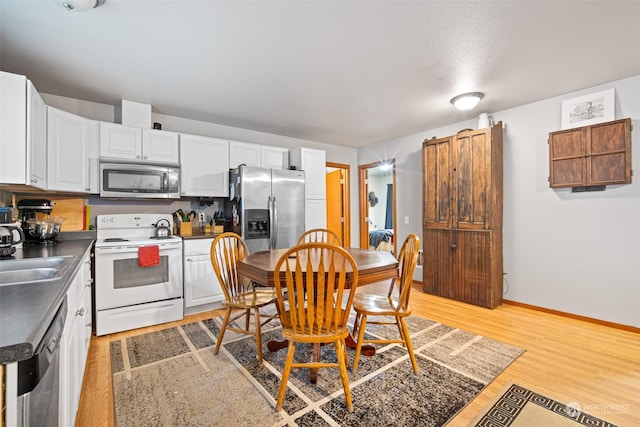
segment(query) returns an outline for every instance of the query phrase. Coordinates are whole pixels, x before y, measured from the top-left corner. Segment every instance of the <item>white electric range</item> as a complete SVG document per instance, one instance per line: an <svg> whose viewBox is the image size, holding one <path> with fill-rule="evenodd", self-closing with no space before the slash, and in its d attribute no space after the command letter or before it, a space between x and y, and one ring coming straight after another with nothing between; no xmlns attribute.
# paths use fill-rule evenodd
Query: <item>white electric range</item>
<svg viewBox="0 0 640 427"><path fill-rule="evenodd" d="M172 216L168 214L114 214L97 216L97 238L95 246L95 286L96 332L97 336L183 319L183 286L182 239L173 235L163 238L155 238L155 225L161 220L167 220L173 226ZM142 266L139 257L139 248L147 246L158 246L159 262L152 266Z"/></svg>

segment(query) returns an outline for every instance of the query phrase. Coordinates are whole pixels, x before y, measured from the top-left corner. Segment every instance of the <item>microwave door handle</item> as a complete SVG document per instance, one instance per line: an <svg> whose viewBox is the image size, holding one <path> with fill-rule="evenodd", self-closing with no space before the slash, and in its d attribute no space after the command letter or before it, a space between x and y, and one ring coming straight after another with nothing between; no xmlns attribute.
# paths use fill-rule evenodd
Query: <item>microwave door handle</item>
<svg viewBox="0 0 640 427"><path fill-rule="evenodd" d="M169 183L169 176L168 172L165 172L163 175L163 186L162 191L166 192L168 191Z"/></svg>

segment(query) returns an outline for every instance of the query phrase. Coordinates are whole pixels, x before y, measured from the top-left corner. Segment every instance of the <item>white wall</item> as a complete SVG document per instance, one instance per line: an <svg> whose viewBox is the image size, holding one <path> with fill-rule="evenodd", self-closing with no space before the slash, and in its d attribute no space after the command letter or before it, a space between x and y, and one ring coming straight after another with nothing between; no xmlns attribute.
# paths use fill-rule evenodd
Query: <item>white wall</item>
<svg viewBox="0 0 640 427"><path fill-rule="evenodd" d="M640 75L491 114L495 120L506 123L503 136L504 146L504 270L506 274L505 299L631 326L640 327L640 184ZM616 89L616 119L631 117L635 129L632 133L632 168L637 172L632 184L608 186L605 192L571 193L569 189L550 189L547 180L549 174L547 133L561 129L561 101L612 87ZM477 128L477 120L459 123L359 149L358 164L365 164L381 159L396 158L398 242L411 232L421 235L421 151L422 143L426 138L447 136L465 128ZM404 216L410 216L410 225L404 225Z"/></svg>

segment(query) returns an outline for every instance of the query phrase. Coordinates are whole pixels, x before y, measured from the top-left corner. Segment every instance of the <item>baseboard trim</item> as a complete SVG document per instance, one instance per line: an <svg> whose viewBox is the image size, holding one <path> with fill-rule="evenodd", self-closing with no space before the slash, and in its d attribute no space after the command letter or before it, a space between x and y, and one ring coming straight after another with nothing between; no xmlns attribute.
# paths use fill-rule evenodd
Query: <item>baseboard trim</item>
<svg viewBox="0 0 640 427"><path fill-rule="evenodd" d="M505 299L502 303L520 307L521 307L565 317L584 321L605 326L640 334L640 328L631 326L602 320L574 314L532 305Z"/></svg>

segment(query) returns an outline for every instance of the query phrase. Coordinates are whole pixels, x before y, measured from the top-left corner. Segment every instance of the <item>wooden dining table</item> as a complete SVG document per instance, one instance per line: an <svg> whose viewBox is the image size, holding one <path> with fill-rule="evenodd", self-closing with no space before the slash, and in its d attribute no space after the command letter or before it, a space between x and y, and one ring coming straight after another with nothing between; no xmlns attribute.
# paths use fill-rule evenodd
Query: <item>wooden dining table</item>
<svg viewBox="0 0 640 427"><path fill-rule="evenodd" d="M398 261L390 252L356 248L345 248L354 259L358 270L358 281L357 286L361 286L395 278L398 274ZM257 252L237 261L237 268L238 274L264 286L274 287L275 267L280 257L289 249L277 249ZM272 340L267 345L268 349L273 352L288 346L287 340ZM368 356L375 355L375 347L367 345L362 347L362 354ZM355 340L350 333L346 340L347 347L355 348L356 344ZM352 282L350 272L347 271L346 281L348 285ZM311 380L315 383L315 370L312 370ZM280 276L284 281L284 271Z"/></svg>

